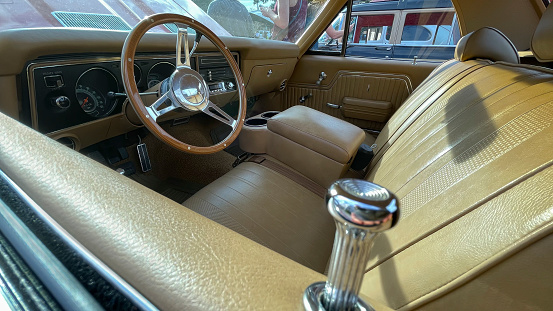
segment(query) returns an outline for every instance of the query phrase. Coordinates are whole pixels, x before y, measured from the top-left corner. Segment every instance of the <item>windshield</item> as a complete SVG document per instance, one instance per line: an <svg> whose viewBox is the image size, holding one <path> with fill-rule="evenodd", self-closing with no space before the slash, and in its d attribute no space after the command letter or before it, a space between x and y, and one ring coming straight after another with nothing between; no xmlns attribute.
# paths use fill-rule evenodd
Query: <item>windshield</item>
<svg viewBox="0 0 553 311"><path fill-rule="evenodd" d="M23 28L64 27L119 30L128 31L138 23L143 17L158 13L176 13L188 16L198 20L220 36L235 36L296 42L316 16L327 0L180 0L82 0L78 1L58 0L14 0L0 1L0 30ZM177 29L173 24L151 30L155 32L173 32Z"/></svg>

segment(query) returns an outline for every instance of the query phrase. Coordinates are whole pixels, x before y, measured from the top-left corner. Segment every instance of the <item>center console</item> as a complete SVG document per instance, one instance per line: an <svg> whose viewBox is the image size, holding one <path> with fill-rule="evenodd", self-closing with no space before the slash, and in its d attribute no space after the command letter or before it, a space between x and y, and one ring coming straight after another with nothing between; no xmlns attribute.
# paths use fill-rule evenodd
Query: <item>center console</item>
<svg viewBox="0 0 553 311"><path fill-rule="evenodd" d="M266 112L246 120L239 138L239 143L242 150L256 154L266 154L289 166L322 186L327 187L346 173L358 149L365 137L364 131L358 127L344 121L304 106L294 106L282 112Z"/></svg>

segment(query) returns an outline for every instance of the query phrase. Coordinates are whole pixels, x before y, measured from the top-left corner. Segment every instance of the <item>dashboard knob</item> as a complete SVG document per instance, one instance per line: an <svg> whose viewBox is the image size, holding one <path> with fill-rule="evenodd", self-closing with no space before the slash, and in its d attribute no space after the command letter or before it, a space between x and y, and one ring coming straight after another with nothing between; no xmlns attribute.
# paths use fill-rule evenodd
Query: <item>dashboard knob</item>
<svg viewBox="0 0 553 311"><path fill-rule="evenodd" d="M54 102L55 106L61 109L65 109L69 107L71 103L68 97L64 96L60 96L56 98L55 97Z"/></svg>
<svg viewBox="0 0 553 311"><path fill-rule="evenodd" d="M228 90L232 90L234 87L234 83L232 82L228 82L226 83L226 87Z"/></svg>

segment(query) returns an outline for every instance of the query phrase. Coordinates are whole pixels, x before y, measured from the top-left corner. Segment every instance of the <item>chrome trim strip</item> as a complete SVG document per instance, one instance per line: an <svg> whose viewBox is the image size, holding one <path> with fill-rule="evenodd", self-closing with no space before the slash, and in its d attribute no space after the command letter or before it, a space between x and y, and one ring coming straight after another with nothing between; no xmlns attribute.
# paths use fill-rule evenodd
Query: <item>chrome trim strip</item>
<svg viewBox="0 0 553 311"><path fill-rule="evenodd" d="M20 196L23 201L30 206L40 219L41 219L66 243L77 253L104 278L137 306L143 310L159 310L139 292L105 264L72 236L52 218L31 198L12 180L0 169L0 178L4 179Z"/></svg>
<svg viewBox="0 0 553 311"><path fill-rule="evenodd" d="M0 229L6 238L24 261L46 287L52 295L62 307L68 310L102 310L102 308L98 303L82 285L53 254L51 254L43 244L15 214L4 202L0 201ZM74 295L78 293L81 295Z"/></svg>
<svg viewBox="0 0 553 311"><path fill-rule="evenodd" d="M13 293L6 283L6 281L4 280L2 275L0 275L0 310L19 310L20 306L16 300Z"/></svg>

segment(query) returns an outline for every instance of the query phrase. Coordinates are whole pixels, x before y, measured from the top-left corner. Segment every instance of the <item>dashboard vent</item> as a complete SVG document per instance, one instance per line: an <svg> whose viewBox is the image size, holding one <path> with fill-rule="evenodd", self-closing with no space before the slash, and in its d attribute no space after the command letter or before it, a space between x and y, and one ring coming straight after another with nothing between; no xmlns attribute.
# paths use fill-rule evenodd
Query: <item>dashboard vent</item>
<svg viewBox="0 0 553 311"><path fill-rule="evenodd" d="M56 11L51 14L65 27L77 27L99 29L122 30L127 31L132 29L124 20L117 16L113 15L105 14L83 13L66 12Z"/></svg>
<svg viewBox="0 0 553 311"><path fill-rule="evenodd" d="M74 150L76 149L76 146L74 140L68 137L64 137L57 139L57 141L65 146L70 148Z"/></svg>
<svg viewBox="0 0 553 311"><path fill-rule="evenodd" d="M226 66L227 64L226 59L223 57L201 57L200 60L200 66L208 67L219 66Z"/></svg>
<svg viewBox="0 0 553 311"><path fill-rule="evenodd" d="M203 55L198 58L198 62L199 72L204 78L208 82L227 82L234 81L234 75L231 68L227 62L224 56L220 55L216 55L212 56ZM238 61L238 56L234 54L233 55L236 61Z"/></svg>
<svg viewBox="0 0 553 311"><path fill-rule="evenodd" d="M204 56L200 57L199 62L200 69L208 68L221 67L227 67L229 66L224 56ZM233 56L238 63L238 61L237 56L233 54Z"/></svg>

